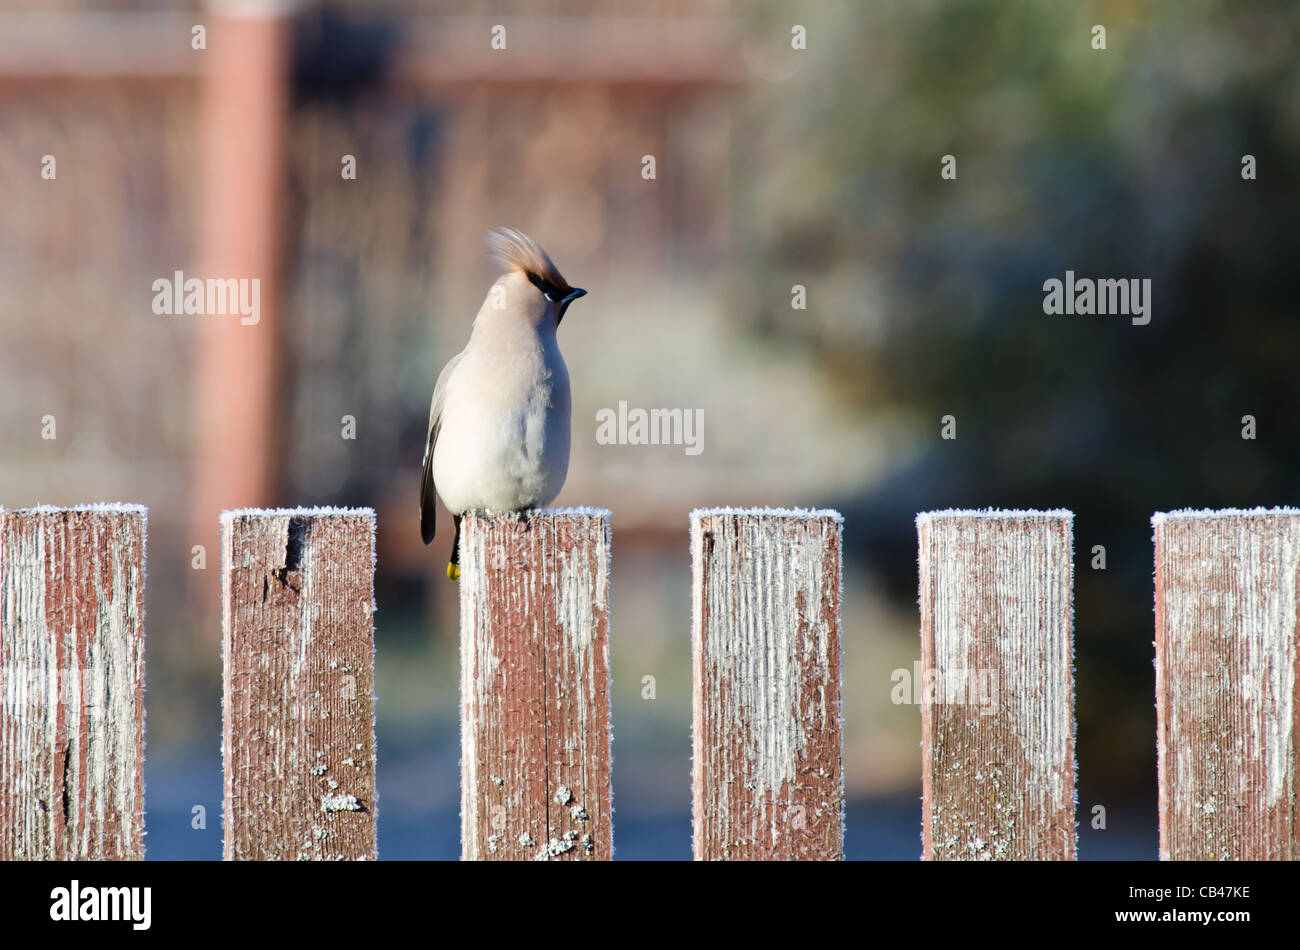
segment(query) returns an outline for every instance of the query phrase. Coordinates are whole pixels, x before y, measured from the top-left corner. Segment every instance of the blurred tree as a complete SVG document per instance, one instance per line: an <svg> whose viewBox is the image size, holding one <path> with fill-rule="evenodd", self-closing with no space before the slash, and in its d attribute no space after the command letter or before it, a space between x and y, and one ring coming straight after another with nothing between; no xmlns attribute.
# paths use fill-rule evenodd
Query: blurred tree
<svg viewBox="0 0 1300 950"><path fill-rule="evenodd" d="M763 62L793 75L757 87L736 145L741 150L737 233L745 237L743 307L759 337L814 353L843 400L866 415L905 414L893 475L843 503L853 528L845 534L902 601L916 598L914 512L947 506L1070 507L1076 512L1080 757L1102 773L1153 776L1150 513L1175 507L1294 504L1300 484L1300 418L1295 413L1294 353L1300 351L1294 223L1300 203L1298 8L1282 1L1055 5L1012 2L769 5L752 29ZM1069 269L1082 277L1144 277L1153 284L1153 320L1141 327L1120 316L1049 316L1043 313L1043 282ZM777 49L790 21L807 25L807 52ZM1093 572L1088 554L1096 542L1108 547L1108 569ZM790 309L789 287L807 285L808 310ZM957 440L940 440L940 416L957 417ZM1092 24L1107 25L1107 50L1091 48ZM1240 438L1245 413L1258 418L1258 439ZM1258 160L1258 180L1242 180L1242 155ZM956 180L940 178L942 156L956 158Z"/></svg>

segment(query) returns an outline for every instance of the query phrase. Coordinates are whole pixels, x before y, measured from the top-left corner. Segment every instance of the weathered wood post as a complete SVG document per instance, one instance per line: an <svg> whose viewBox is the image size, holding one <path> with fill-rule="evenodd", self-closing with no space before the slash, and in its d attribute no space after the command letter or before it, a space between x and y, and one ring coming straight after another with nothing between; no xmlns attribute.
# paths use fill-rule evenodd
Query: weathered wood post
<svg viewBox="0 0 1300 950"><path fill-rule="evenodd" d="M373 595L375 515L371 509L243 510L222 513L224 855L225 859L372 859L376 857Z"/></svg>
<svg viewBox="0 0 1300 950"><path fill-rule="evenodd" d="M1297 735L1300 731L1300 678L1297 674L1300 565L1300 511L1295 509L1156 512L1154 516L1156 694L1157 698L1160 858L1178 860L1294 860L1300 857L1300 809L1297 805Z"/></svg>
<svg viewBox="0 0 1300 950"><path fill-rule="evenodd" d="M127 505L96 505L62 509L45 507L0 512L0 859L83 860L143 858L144 652L144 606L146 509Z"/></svg>
<svg viewBox="0 0 1300 950"><path fill-rule="evenodd" d="M612 856L608 565L610 553L609 511L587 509L529 511L518 515L466 515L461 526L461 632L462 836L464 860L608 859Z"/></svg>
<svg viewBox="0 0 1300 950"><path fill-rule="evenodd" d="M918 514L921 639L921 693L924 859L1072 859L1076 858L1072 608L1072 513L1059 511L944 511Z"/></svg>
<svg viewBox="0 0 1300 950"><path fill-rule="evenodd" d="M843 795L840 628L842 519L838 512L724 508L692 511L693 793L694 858L701 859L839 860L843 855Z"/></svg>

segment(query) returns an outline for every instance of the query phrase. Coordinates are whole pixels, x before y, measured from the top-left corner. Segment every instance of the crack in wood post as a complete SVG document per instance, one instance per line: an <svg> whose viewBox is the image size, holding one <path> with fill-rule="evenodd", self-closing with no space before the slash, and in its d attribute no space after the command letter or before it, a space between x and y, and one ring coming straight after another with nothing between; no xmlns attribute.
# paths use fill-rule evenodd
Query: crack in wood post
<svg viewBox="0 0 1300 950"><path fill-rule="evenodd" d="M68 509L42 508L0 511L0 677L0 859L65 860L141 859L144 855L143 761L144 751L144 602L146 510L138 506L91 505Z"/></svg>
<svg viewBox="0 0 1300 950"><path fill-rule="evenodd" d="M375 515L370 509L247 510L222 514L224 853L226 860L366 860L376 858L373 592Z"/></svg>

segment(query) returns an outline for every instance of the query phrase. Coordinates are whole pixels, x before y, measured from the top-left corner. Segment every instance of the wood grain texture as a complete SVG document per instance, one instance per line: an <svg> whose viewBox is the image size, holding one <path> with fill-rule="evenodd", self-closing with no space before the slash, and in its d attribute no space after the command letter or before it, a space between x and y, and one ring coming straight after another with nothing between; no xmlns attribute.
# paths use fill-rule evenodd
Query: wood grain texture
<svg viewBox="0 0 1300 950"><path fill-rule="evenodd" d="M363 860L376 858L373 594L375 516L370 509L233 510L222 514L224 853L226 860Z"/></svg>
<svg viewBox="0 0 1300 950"><path fill-rule="evenodd" d="M1297 807L1296 735L1300 725L1300 702L1297 641L1300 573L1300 512L1293 510L1157 513L1153 518L1155 557L1156 692L1157 696L1160 857L1175 860L1294 860L1300 857L1300 811Z"/></svg>
<svg viewBox="0 0 1300 950"><path fill-rule="evenodd" d="M913 686L921 690L924 859L1011 860L1071 860L1076 858L1072 608L1072 514L1068 512L946 511L918 515L922 683Z"/></svg>
<svg viewBox="0 0 1300 950"><path fill-rule="evenodd" d="M0 859L71 860L142 859L144 855L143 792L144 720L144 606L146 509L136 506L87 506L69 509L0 510Z"/></svg>
<svg viewBox="0 0 1300 950"><path fill-rule="evenodd" d="M535 511L492 516L467 513L461 525L461 615L462 853L465 860L606 860L612 858L609 635L609 511L580 509Z"/></svg>
<svg viewBox="0 0 1300 950"><path fill-rule="evenodd" d="M693 580L693 768L692 772L693 848L696 860L840 860L843 855L843 735L841 709L841 516L836 512L713 509L691 513Z"/></svg>

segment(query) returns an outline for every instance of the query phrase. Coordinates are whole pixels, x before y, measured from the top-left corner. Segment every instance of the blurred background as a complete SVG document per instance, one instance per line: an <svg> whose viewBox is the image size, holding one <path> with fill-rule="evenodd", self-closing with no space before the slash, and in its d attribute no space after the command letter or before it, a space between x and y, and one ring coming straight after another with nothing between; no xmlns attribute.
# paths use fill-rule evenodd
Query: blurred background
<svg viewBox="0 0 1300 950"><path fill-rule="evenodd" d="M438 369L461 347L496 268L482 253L486 228L508 224L533 235L588 297L572 309L559 334L573 382L574 446L568 481L556 504L610 507L616 548L611 602L617 858L690 857L689 509L709 505L833 506L845 512L844 645L848 858L916 858L920 852L919 708L890 703L891 673L919 658L914 513L947 506L1068 507L1076 511L1076 640L1080 857L1155 858L1156 830L1150 512L1180 507L1293 504L1300 500L1296 213L1300 205L1300 9L1290 0L783 2L424 2L147 4L1 1L0 54L0 505L126 501L149 505L147 843L149 858L220 857L219 510L234 506L360 505L379 512L377 651L380 857L458 857L457 588L443 574L451 537L445 515L431 550L419 543L416 503L429 400ZM1153 280L1153 320L1043 315L1043 282L1065 273ZM260 278L262 319L155 314L153 281L184 275ZM701 410L704 447L598 445L595 413L619 406ZM1092 49L1092 25L1107 26L1107 49ZM957 418L957 439L939 438L945 414ZM943 155L956 157L957 179L940 178ZM1106 570L1089 567L1095 544L1107 548ZM641 699L643 676L656 676L656 699ZM1242 180L1245 154L1256 157L1257 180ZM1105 831L1089 824L1096 804L1108 810ZM1240 437L1245 414L1257 418L1257 438ZM207 828L190 826L194 805L207 808ZM496 24L506 26L506 49L491 49ZM793 26L806 28L806 49L792 49Z"/></svg>

